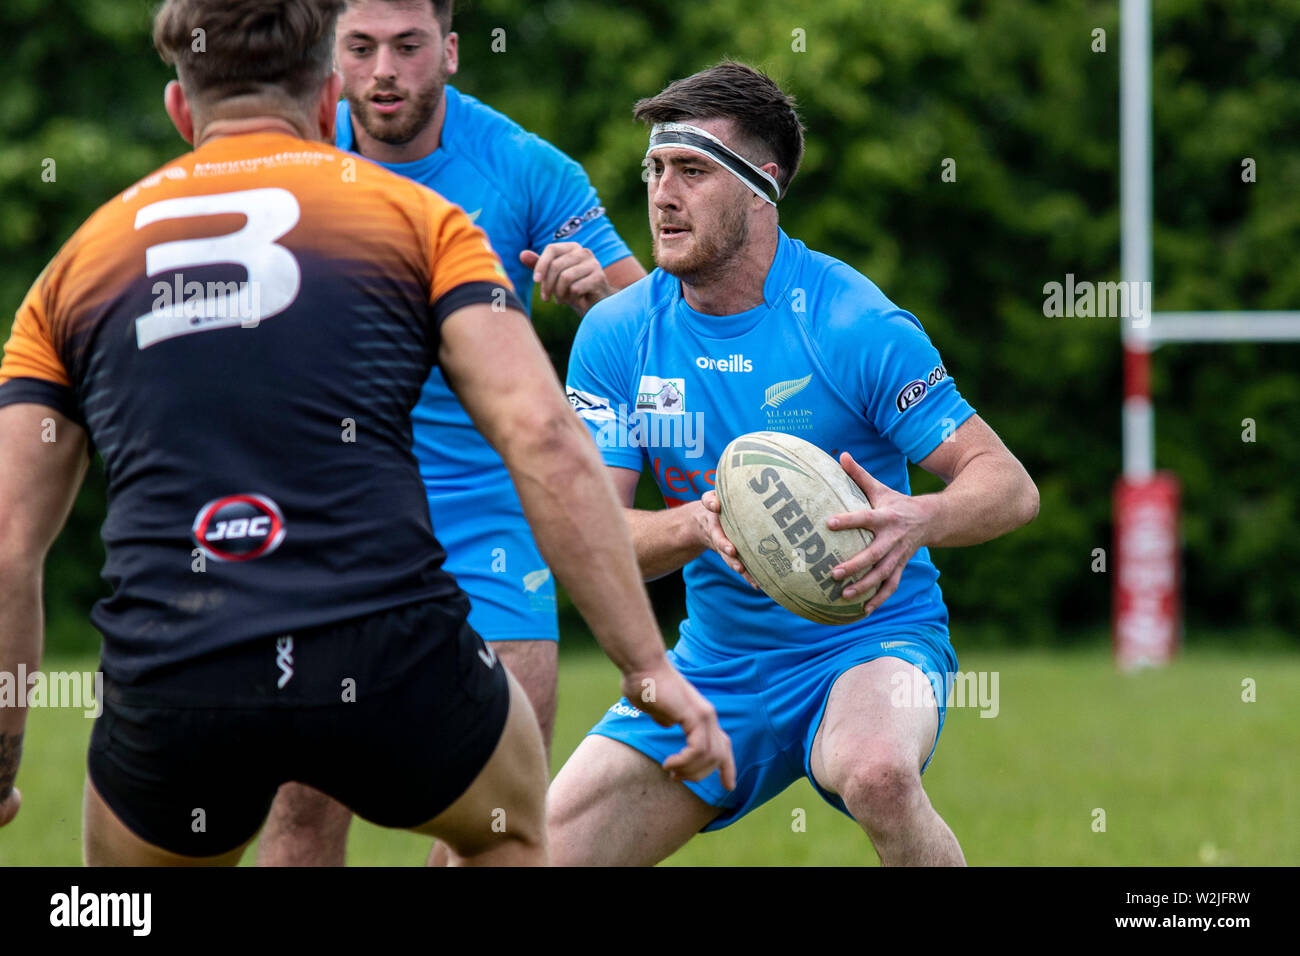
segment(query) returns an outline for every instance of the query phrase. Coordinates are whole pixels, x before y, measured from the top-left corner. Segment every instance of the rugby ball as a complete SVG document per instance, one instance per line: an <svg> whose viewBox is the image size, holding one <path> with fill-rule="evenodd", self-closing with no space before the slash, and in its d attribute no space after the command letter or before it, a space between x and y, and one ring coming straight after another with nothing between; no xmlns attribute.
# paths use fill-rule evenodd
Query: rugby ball
<svg viewBox="0 0 1300 956"><path fill-rule="evenodd" d="M732 441L723 452L715 472L715 489L721 505L720 523L749 573L771 599L793 613L821 624L844 625L863 618L865 604L877 590L845 600L841 595L849 580L835 581L830 572L837 565L865 549L874 538L870 531L855 528L831 531L824 522L831 514L870 509L867 497L835 459L807 441L788 434L764 431L745 434Z"/></svg>

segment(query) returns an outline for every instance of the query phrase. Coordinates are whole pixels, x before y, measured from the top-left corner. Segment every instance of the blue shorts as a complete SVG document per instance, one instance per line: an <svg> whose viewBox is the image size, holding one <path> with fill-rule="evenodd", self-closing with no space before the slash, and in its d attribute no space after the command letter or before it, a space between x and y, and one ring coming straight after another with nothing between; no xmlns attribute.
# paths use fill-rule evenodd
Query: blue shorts
<svg viewBox="0 0 1300 956"><path fill-rule="evenodd" d="M724 811L703 829L723 829L782 792L800 777L807 777L825 801L848 816L843 800L820 787L811 772L810 753L834 682L852 667L882 657L900 658L918 668L929 680L938 708L938 731L922 771L929 763L944 723L948 690L958 662L946 633L928 628L858 639L828 648L794 648L729 659L704 658L684 636L668 654L674 665L715 707L722 729L730 736L736 761L737 788L729 792L722 787L717 771L701 782L684 782L695 795ZM625 743L660 763L686 746L684 733L678 726L662 728L623 698L589 731Z"/></svg>
<svg viewBox="0 0 1300 956"><path fill-rule="evenodd" d="M512 487L507 483L504 489L493 484L463 492L427 494L434 532L447 554L444 566L469 597L471 604L469 624L485 641L520 640L559 640L555 582L534 541Z"/></svg>

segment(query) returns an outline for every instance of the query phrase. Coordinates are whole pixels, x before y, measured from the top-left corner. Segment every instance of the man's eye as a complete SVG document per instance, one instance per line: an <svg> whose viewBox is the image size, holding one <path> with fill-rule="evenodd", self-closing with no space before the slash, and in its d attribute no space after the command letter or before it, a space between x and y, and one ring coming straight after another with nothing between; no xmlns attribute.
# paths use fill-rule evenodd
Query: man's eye
<svg viewBox="0 0 1300 956"><path fill-rule="evenodd" d="M690 178L692 178L703 171L701 169L694 167L685 167L683 170L683 174Z"/></svg>
<svg viewBox="0 0 1300 956"><path fill-rule="evenodd" d="M360 46L349 47L350 53L356 56L363 56L367 54L368 48Z"/></svg>
<svg viewBox="0 0 1300 956"><path fill-rule="evenodd" d="M419 50L421 48L417 45L411 45L407 44L400 47L401 52L409 55Z"/></svg>

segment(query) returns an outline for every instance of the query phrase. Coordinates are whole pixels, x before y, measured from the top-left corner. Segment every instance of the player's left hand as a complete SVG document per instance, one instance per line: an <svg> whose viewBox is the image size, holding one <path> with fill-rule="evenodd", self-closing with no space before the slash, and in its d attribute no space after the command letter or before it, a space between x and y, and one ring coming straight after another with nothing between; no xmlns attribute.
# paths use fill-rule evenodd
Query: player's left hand
<svg viewBox="0 0 1300 956"><path fill-rule="evenodd" d="M524 266L533 268L533 279L540 287L542 301L554 300L570 306L581 316L597 302L615 292L602 267L591 250L576 242L558 242L547 245L540 254L530 249L520 252L520 261Z"/></svg>
<svg viewBox="0 0 1300 956"><path fill-rule="evenodd" d="M711 490L704 493L701 499L702 510L699 514L699 531L703 544L718 553L727 565L743 577L756 590L760 589L758 583L744 566L734 545L727 537L720 523L721 504L716 492Z"/></svg>
<svg viewBox="0 0 1300 956"><path fill-rule="evenodd" d="M832 569L832 577L837 580L851 579L868 572L844 590L843 597L852 599L878 585L879 589L865 607L868 616L896 591L906 564L925 541L931 514L920 499L899 493L877 480L856 462L849 453L843 452L838 460L845 471L865 493L872 509L833 515L827 518L827 526L833 530L860 528L870 531L875 538L867 548Z"/></svg>

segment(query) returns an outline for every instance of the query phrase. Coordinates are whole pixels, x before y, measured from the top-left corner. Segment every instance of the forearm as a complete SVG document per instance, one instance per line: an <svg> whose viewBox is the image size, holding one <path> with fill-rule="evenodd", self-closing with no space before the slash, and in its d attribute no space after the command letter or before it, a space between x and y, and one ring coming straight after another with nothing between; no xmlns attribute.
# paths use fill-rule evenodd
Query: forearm
<svg viewBox="0 0 1300 956"><path fill-rule="evenodd" d="M956 547L980 544L1007 533L1031 521L1038 512L1038 493L1028 474L1014 457L984 454L971 459L942 492L920 496L916 499L929 513L928 529L923 545L933 547Z"/></svg>
<svg viewBox="0 0 1300 956"><path fill-rule="evenodd" d="M39 571L0 571L0 679L14 690L12 698L6 694L0 698L0 803L6 798L13 785L18 769L27 714L27 687L18 685L18 673L33 673L39 668L43 641L43 626L41 602L41 577Z"/></svg>
<svg viewBox="0 0 1300 956"><path fill-rule="evenodd" d="M657 579L680 568L703 552L708 544L700 537L698 512L704 508L700 501L693 501L681 506L657 511L650 511L627 508L624 513L635 551L642 578L648 581Z"/></svg>
<svg viewBox="0 0 1300 956"><path fill-rule="evenodd" d="M547 429L524 430L516 441L501 448L526 516L544 558L573 600L605 652L625 674L649 669L663 659L665 649L636 565L627 525L606 469L582 423L565 405Z"/></svg>

